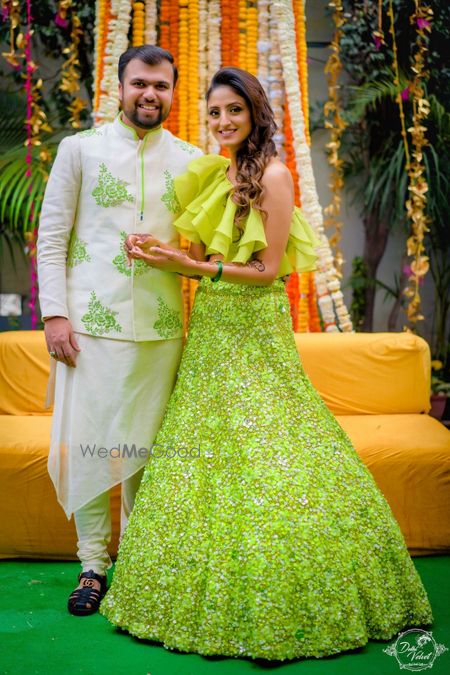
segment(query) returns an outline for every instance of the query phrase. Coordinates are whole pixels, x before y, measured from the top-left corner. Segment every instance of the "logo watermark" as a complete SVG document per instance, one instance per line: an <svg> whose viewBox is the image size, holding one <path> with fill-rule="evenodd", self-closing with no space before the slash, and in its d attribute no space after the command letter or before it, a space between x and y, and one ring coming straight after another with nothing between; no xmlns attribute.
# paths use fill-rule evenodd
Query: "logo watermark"
<svg viewBox="0 0 450 675"><path fill-rule="evenodd" d="M140 447L134 443L132 444L122 443L109 448L95 444L92 445L88 444L84 445L80 444L80 450L83 458L91 458L98 457L102 459L119 459L135 457L133 458L147 458L151 457L156 459L161 458L172 459L176 457L183 459L194 459L203 455L206 457L213 457L213 451L209 449L202 450L200 445L189 448L185 446L176 447L166 446L159 444L154 444L150 447Z"/></svg>
<svg viewBox="0 0 450 675"><path fill-rule="evenodd" d="M391 656L395 656L401 669L406 669L412 671L420 671L428 668L432 668L435 660L439 655L448 650L446 646L436 643L432 635L432 631L426 631L421 629L413 628L399 634L395 642L382 651Z"/></svg>

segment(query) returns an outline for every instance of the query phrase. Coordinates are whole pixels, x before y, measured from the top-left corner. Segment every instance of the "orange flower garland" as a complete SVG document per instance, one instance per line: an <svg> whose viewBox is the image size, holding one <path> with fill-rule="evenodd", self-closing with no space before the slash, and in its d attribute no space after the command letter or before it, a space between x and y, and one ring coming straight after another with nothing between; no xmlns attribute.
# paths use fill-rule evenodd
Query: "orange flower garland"
<svg viewBox="0 0 450 675"><path fill-rule="evenodd" d="M132 6L133 10L132 27L132 46L136 47L140 46L144 44L145 20L145 6L143 2L137 1L139 2L134 2Z"/></svg>
<svg viewBox="0 0 450 675"><path fill-rule="evenodd" d="M246 58L247 70L251 73L256 76L258 71L258 52L257 48L258 38L258 11L256 5L256 0L252 0L248 3L247 12L246 41Z"/></svg>
<svg viewBox="0 0 450 675"><path fill-rule="evenodd" d="M239 0L221 0L222 21L221 22L221 42L222 66L239 66L239 46L240 42L239 23Z"/></svg>
<svg viewBox="0 0 450 675"><path fill-rule="evenodd" d="M304 119L305 135L308 145L311 144L309 125L309 104L308 81L307 53L306 32L306 23L304 9L304 0L294 0L293 5L296 24L296 40L299 80L300 81L302 101L301 102Z"/></svg>
<svg viewBox="0 0 450 675"><path fill-rule="evenodd" d="M179 120L179 135L184 140L188 141L188 115L189 93L188 89L189 67L189 44L188 40L189 26L188 0L179 0L179 35L178 58L179 83L178 88Z"/></svg>

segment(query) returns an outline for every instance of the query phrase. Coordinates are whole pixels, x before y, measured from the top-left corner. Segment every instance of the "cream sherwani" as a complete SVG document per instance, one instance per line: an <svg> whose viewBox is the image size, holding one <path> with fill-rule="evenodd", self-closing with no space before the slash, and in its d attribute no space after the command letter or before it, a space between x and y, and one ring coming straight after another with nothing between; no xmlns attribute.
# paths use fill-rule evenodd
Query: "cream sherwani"
<svg viewBox="0 0 450 675"><path fill-rule="evenodd" d="M185 171L190 160L202 154L200 150L180 140L161 128L148 132L142 141L119 117L112 123L65 138L61 143L49 178L41 214L38 242L38 266L42 317L62 316L70 319L81 348L75 370L59 362L56 367L55 407L48 467L60 502L68 516L114 485L132 476L147 462L152 442L158 430L173 386L180 357L183 331L181 282L178 275L150 268L139 260L128 267L123 248L124 238L131 233L150 233L160 240L179 246L178 236L172 223L179 207L173 187L173 177Z"/></svg>

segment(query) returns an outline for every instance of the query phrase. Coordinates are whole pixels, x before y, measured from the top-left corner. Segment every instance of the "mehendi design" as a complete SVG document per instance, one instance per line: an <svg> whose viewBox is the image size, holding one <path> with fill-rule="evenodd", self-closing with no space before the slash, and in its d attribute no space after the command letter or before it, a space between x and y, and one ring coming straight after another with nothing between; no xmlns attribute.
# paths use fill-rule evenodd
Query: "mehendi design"
<svg viewBox="0 0 450 675"><path fill-rule="evenodd" d="M264 263L258 259L254 259L246 263L246 266L252 267L256 269L260 272L264 272L266 268L265 267Z"/></svg>

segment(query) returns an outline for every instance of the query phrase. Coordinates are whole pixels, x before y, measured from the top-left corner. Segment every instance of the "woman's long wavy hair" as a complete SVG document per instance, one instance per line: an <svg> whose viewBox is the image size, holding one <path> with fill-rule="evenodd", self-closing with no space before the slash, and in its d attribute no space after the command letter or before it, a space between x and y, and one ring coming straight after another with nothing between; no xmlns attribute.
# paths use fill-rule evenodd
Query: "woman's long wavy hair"
<svg viewBox="0 0 450 675"><path fill-rule="evenodd" d="M239 149L237 155L237 173L236 178L237 184L233 192L233 200L237 205L235 221L237 227L242 232L241 222L247 217L251 206L265 215L265 212L261 205L263 194L263 187L261 181L265 169L271 158L277 155L276 149L273 137L277 129L273 113L265 92L258 79L248 72L235 67L225 67L216 72L212 80L206 95L207 102L213 90L221 86L229 86L240 96L245 100L251 113L252 127L250 134Z"/></svg>

